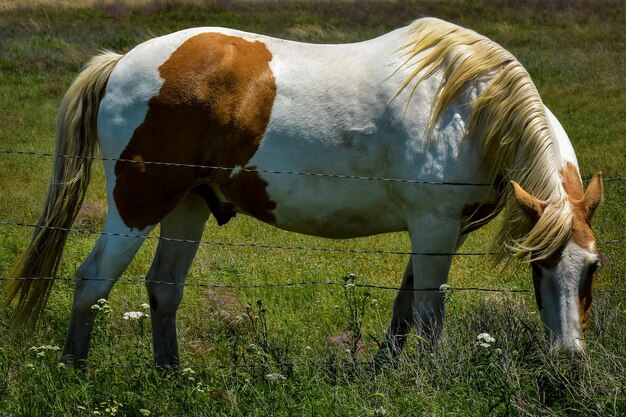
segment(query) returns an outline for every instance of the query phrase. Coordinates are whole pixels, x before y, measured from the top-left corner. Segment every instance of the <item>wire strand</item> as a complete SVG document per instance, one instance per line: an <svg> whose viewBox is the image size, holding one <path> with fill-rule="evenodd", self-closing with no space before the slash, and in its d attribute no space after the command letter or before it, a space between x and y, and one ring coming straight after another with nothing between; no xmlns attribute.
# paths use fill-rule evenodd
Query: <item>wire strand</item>
<svg viewBox="0 0 626 417"><path fill-rule="evenodd" d="M495 184L489 183L453 182L420 180L366 176L323 173L319 173L292 171L285 171L238 167L237 170L240 171L256 173L279 174L347 179L379 181L431 185L471 186L482 187L492 186ZM30 151L21 151L9 149L0 149L0 154L5 155L21 155L25 156L56 157L71 159L83 159L103 161L132 163L135 164L165 166L203 169L233 171L236 167L229 167L198 164L193 164L159 161L148 161L118 158L60 154L44 152ZM612 177L608 178L604 178L602 182L613 182L626 181L626 177ZM587 183L592 179L586 179L582 182Z"/></svg>
<svg viewBox="0 0 626 417"><path fill-rule="evenodd" d="M5 277L0 277L0 281L15 281L28 280L32 281L45 280L74 282L83 281L103 281L116 282L122 284L153 284L171 286L226 289L268 289L313 286L340 286L346 288L352 287L382 290L419 292L423 291L460 292L484 292L507 293L530 293L534 290L528 289L509 289L478 287L456 287L448 286L444 287L418 288L407 288L370 284L350 283L339 281L303 281L283 283L249 284L196 283L163 281L139 278L120 279L106 278L55 277L21 277L17 278ZM608 288L604 289L594 289L594 293L613 293L626 292L626 288Z"/></svg>
<svg viewBox="0 0 626 417"><path fill-rule="evenodd" d="M88 156L57 154L32 151L0 150L0 154L11 155L24 155L48 157L55 157L75 159L82 159L119 162L132 163L136 164L178 167L202 169L232 171L236 169L244 172L274 174L282 174L300 176L325 177L327 178L346 179L365 180L391 182L414 184L435 185L466 186L485 187L494 185L489 183L451 182L392 178L352 175L339 174L273 170L239 167L229 167L198 164L191 164L170 162L134 160L130 159Z"/></svg>
<svg viewBox="0 0 626 417"><path fill-rule="evenodd" d="M52 226L46 226L29 223L6 221L0 221L0 226L7 226L37 228L41 228L66 231L86 235L98 235L162 240L175 242L204 244L213 246L236 247L245 248L245 247L265 249L282 250L307 251L364 254L401 255L428 256L467 256L469 257L498 255L498 252L457 252L453 253L449 252L443 253L406 251L395 251L368 249L351 249L327 247L321 247L290 245L275 245L256 243L242 243L204 240L193 240L151 235L146 236L124 233L104 232L100 232L84 229L67 228ZM626 239L616 239L597 242L598 245L605 245L626 242Z"/></svg>
<svg viewBox="0 0 626 417"><path fill-rule="evenodd" d="M90 230L49 226L18 222L0 221L0 225L21 227L40 228L59 230L88 235L97 235L152 239L186 243L196 243L216 246L237 247L246 247L266 249L306 251L370 254L405 255L438 256L480 256L495 255L499 253L495 252L476 252L444 253L417 252L407 251L395 251L364 249L351 249L327 247L314 247L290 245L273 245L257 243L238 243L217 241L201 240L193 240L151 235L145 236L132 234L111 232L98 232Z"/></svg>

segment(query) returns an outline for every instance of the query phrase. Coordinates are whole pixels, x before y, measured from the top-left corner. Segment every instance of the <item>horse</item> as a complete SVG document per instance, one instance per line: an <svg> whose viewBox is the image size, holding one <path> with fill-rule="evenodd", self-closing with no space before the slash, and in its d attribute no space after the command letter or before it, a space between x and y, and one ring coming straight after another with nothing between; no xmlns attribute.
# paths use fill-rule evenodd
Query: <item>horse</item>
<svg viewBox="0 0 626 417"><path fill-rule="evenodd" d="M602 173L595 175L584 192L575 152L560 122L543 103L527 71L509 51L477 32L434 18L420 18L403 27L364 42L331 45L300 43L226 28L204 27L183 30L146 41L123 55L104 51L90 61L69 87L58 112L55 160L45 206L29 246L16 265L4 302L17 301L17 322L34 324L46 304L53 280L32 280L28 277L55 277L68 232L83 202L93 159L103 159L108 207L102 235L76 273L77 280L63 357L67 363L85 363L94 316L91 306L107 296L147 236L159 223L161 237L147 279L155 363L160 366L179 366L175 320L187 274L210 214L221 226L240 213L289 231L337 239L407 230L412 250L379 355L398 356L412 327L426 340L437 340L445 316L442 292L420 290L446 284L453 255L469 234L503 212L501 225L494 239L497 261L518 258L530 264L537 305L552 346L584 352L584 333L590 314L594 273L600 262L590 221L603 196ZM103 158L94 158L99 146Z"/></svg>

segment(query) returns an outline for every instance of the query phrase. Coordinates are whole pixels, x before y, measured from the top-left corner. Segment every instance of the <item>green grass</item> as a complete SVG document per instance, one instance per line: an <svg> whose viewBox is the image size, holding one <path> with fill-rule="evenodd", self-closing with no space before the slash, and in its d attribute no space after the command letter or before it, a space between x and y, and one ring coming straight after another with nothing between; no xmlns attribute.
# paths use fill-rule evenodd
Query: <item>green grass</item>
<svg viewBox="0 0 626 417"><path fill-rule="evenodd" d="M188 287L180 310L179 335L183 364L210 365L177 375L162 374L152 369L148 327L122 320L123 312L135 310L147 299L142 285L118 283L110 297L111 315L99 317L87 373L57 366L58 352L48 351L38 358L31 346L62 346L68 320L73 282L57 283L40 328L33 332L10 332L11 309L0 314L0 415L113 415L111 407L118 403L117 415L141 415L142 408L154 415L519 415L625 415L626 307L622 294L600 293L595 297L589 338L589 355L581 359L548 353L532 296L453 292L443 339L434 353L420 350L413 335L397 368L374 375L368 365L354 366L353 361L369 362L387 326L395 291L357 289L348 302L341 286L208 291L204 288ZM124 52L149 37L192 26L225 26L292 39L319 42L348 42L377 36L423 15L438 16L472 28L491 37L513 52L529 70L545 101L566 128L577 151L583 178L602 170L606 176L626 176L626 61L625 11L622 1L558 2L492 0L443 2L433 0L398 2L266 2L180 6L174 1L153 1L144 6L104 6L91 9L22 8L0 11L0 148L53 152L54 119L62 94L87 58L103 48ZM360 283L397 286L406 263L406 256L306 252L202 245L189 277L189 283L257 284L305 281L335 281L355 272ZM36 222L48 184L51 160L43 157L0 155L0 221ZM288 233L240 216L222 228L210 223L203 238L216 241L408 251L408 236L396 234L337 242ZM532 289L528 268L494 269L487 258L457 257L449 281L453 287L473 286ZM599 241L625 238L626 182L606 183L605 202L593 222ZM607 259L597 278L597 288L626 288L625 244L602 246ZM26 247L31 229L0 226L0 276L6 277L20 252ZM98 167L79 225L97 230L101 225L105 186ZM59 274L71 278L95 242L95 237L71 234ZM148 240L121 280L141 279L149 268L156 242ZM365 299L361 329L364 336L357 353L346 351L357 327L347 312ZM496 224L475 233L461 250L470 252L487 250ZM496 337L493 348L476 347L476 336L484 331ZM278 372L287 380L269 382L266 375ZM233 369L220 366L256 365Z"/></svg>

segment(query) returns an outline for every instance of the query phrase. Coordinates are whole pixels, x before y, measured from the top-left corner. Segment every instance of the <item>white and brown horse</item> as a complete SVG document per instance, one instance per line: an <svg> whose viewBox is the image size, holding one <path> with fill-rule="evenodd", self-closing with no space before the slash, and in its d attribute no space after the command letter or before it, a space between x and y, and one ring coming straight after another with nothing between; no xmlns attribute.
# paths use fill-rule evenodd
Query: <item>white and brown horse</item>
<svg viewBox="0 0 626 417"><path fill-rule="evenodd" d="M499 251L531 259L536 299L553 344L580 351L591 302L592 276L599 259L589 222L603 195L601 175L596 175L584 193L574 152L564 129L542 102L527 72L508 51L479 34L436 19L425 18L375 39L354 44L318 45L293 42L229 29L206 27L186 30L149 40L122 56L108 52L94 58L72 84L63 101L59 116L56 152L69 157L57 157L45 209L30 245L15 270L15 278L55 275L67 233L79 209L89 180L91 158L100 145L106 175L108 211L103 234L79 270L64 356L70 360L86 359L93 320L91 305L108 296L114 282L129 264L147 234L159 223L163 237L198 241L211 212L221 225L240 212L284 229L327 238L345 238L408 230L414 253L442 253L438 256L412 255L401 286L407 289L436 288L447 281L452 256L468 234L504 210L504 220L495 241ZM147 277L156 363L177 364L176 315L184 287L149 283L154 280L183 284L198 244L162 239ZM425 337L436 338L445 313L441 294L436 291L399 291L384 350L398 354L405 336L414 324ZM44 307L52 280L16 280L7 288L7 300L18 298L20 319L33 322ZM326 176L289 175L275 172L319 173L410 180L406 181L358 180ZM199 165L208 167L175 166L153 162Z"/></svg>

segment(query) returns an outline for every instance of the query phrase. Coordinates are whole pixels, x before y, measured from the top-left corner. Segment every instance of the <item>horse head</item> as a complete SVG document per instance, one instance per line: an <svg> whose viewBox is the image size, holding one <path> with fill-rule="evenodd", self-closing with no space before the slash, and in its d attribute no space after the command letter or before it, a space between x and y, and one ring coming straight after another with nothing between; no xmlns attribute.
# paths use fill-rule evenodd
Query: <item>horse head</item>
<svg viewBox="0 0 626 417"><path fill-rule="evenodd" d="M583 335L586 329L592 300L593 278L595 272L600 265L600 255L596 247L595 237L590 225L591 219L603 196L602 173L596 174L590 182L587 191L583 193L583 187L577 170L572 163L560 170L564 189L567 194L572 210L572 219L570 237L560 248L549 256L539 259L531 257L531 266L536 299L542 320L549 335L551 346L555 348L562 347L575 352L583 352L585 345ZM545 204L525 191L519 184L512 182L516 201L524 213L533 224L537 223L546 210Z"/></svg>

